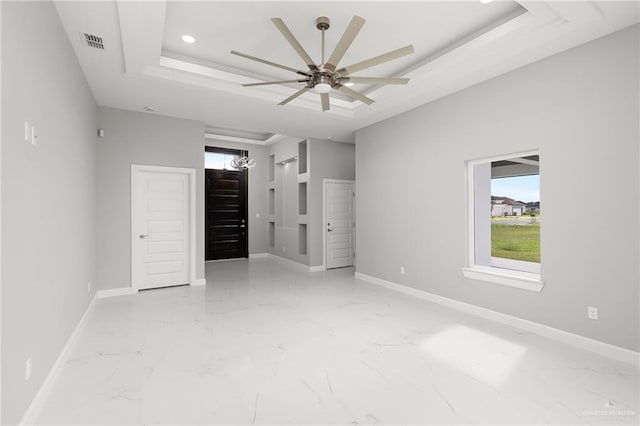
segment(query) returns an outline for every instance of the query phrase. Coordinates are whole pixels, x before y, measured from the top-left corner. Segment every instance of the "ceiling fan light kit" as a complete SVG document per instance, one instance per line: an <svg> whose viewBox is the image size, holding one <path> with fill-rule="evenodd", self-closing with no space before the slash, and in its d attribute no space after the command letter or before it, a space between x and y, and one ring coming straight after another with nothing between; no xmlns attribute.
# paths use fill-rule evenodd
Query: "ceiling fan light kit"
<svg viewBox="0 0 640 426"><path fill-rule="evenodd" d="M314 87L314 91L319 94L323 94L328 93L332 90L332 85L328 83L316 83Z"/></svg>
<svg viewBox="0 0 640 426"><path fill-rule="evenodd" d="M325 63L325 31L330 28L330 21L328 17L323 16L316 18L316 28L322 32L322 55L320 64L316 64L280 18L271 18L274 24L307 66L310 70L304 71L232 50L231 54L296 73L302 77L295 79L244 84L243 87L296 83L305 83L305 86L278 104L284 105L310 90L321 95L322 111L330 110L329 94L330 90L336 90L364 103L370 105L374 100L348 87L354 84L407 85L409 78L401 78L356 77L350 74L414 53L414 47L409 45L337 70L337 66L355 39L366 21L358 16L354 16L327 61Z"/></svg>

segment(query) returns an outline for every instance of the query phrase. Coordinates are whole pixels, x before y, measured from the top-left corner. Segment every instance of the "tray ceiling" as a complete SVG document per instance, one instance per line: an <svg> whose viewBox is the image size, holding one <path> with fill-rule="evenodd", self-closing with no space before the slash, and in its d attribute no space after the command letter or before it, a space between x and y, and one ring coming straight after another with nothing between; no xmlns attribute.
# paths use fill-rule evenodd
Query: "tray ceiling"
<svg viewBox="0 0 640 426"><path fill-rule="evenodd" d="M354 130L638 22L638 2L538 2L522 1L495 1L486 5L476 1L440 2L423 1L401 2L360 1L350 2L247 2L243 1L177 2L154 1L56 2L56 7L98 104L139 111L151 105L156 113L202 121L208 126L257 132L352 141ZM276 104L296 91L296 85L242 88L241 83L296 78L288 72L231 55L231 49L304 70L303 63L269 19L281 17L312 57L320 63L320 32L314 27L317 16L329 16L332 27L326 33L327 53L331 52L353 15L362 16L367 22L340 64L347 65L410 44L414 45L416 54L357 73L363 76L412 78L408 86L353 86L377 102L368 106L337 93L331 93L331 111L321 112L319 95L309 92L284 107ZM105 50L89 49L79 35L88 32L102 38ZM183 43L181 36L188 33L197 39L193 44Z"/></svg>

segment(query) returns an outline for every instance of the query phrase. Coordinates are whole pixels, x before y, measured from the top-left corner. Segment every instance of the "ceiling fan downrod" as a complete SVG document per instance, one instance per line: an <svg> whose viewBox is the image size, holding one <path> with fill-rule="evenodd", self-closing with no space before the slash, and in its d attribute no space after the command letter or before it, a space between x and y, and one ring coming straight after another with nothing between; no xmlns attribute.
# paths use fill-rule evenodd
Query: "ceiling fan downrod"
<svg viewBox="0 0 640 426"><path fill-rule="evenodd" d="M322 32L321 47L321 62L320 66L324 68L325 60L325 31L330 28L330 21L328 17L322 16L316 19L316 28Z"/></svg>

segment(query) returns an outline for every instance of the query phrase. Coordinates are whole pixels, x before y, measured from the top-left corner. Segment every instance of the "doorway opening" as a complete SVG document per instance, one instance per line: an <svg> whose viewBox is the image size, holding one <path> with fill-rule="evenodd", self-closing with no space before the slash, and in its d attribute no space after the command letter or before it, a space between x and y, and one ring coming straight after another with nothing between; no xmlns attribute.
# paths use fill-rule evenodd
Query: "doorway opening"
<svg viewBox="0 0 640 426"><path fill-rule="evenodd" d="M232 166L232 160L248 156L248 151L233 149L213 147L205 147L205 261L241 258L248 258L248 169L238 169Z"/></svg>

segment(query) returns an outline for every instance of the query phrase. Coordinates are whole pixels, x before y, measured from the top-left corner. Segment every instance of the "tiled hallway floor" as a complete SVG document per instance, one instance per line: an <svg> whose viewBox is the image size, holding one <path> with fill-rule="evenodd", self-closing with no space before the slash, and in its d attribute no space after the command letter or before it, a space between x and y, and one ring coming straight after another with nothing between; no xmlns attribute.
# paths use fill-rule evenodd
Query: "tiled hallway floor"
<svg viewBox="0 0 640 426"><path fill-rule="evenodd" d="M160 289L97 301L38 418L40 424L363 424L638 424L638 369L540 337L355 280L351 268L319 273L295 272L268 260L211 263L207 263L207 286Z"/></svg>

